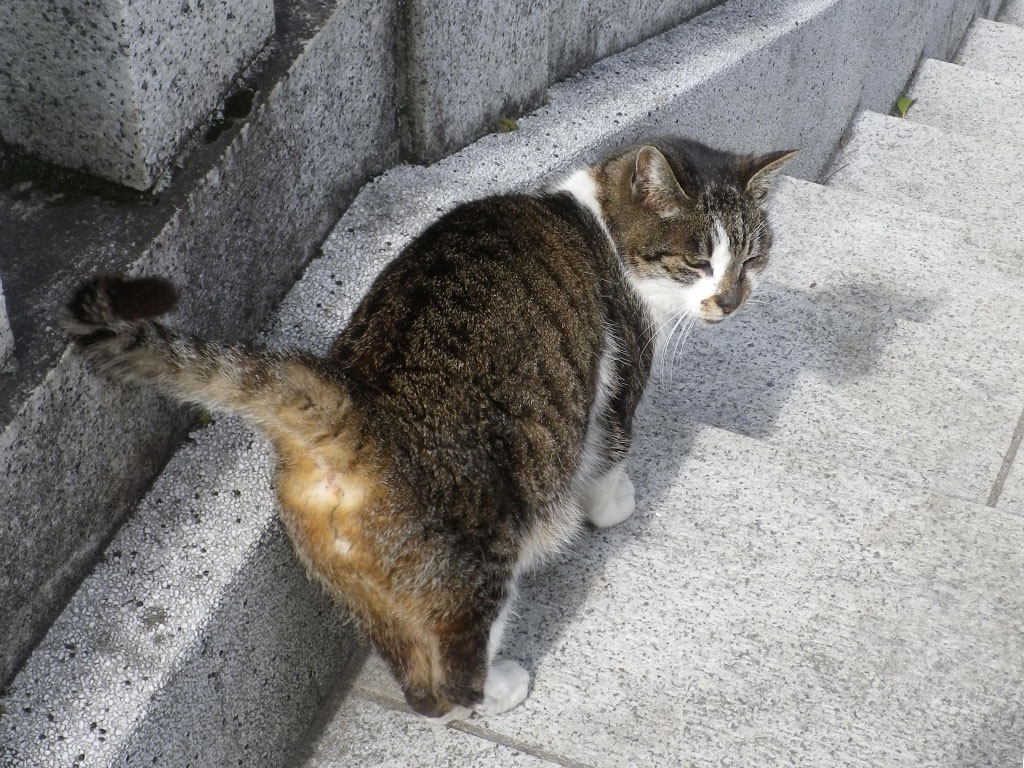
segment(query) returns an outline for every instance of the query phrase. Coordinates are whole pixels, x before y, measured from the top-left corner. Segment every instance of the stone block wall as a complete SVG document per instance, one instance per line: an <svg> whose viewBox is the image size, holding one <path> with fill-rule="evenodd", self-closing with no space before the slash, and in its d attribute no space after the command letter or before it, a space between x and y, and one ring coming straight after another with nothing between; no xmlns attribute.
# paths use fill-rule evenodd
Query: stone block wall
<svg viewBox="0 0 1024 768"><path fill-rule="evenodd" d="M399 3L399 58L401 109L400 121L405 157L412 162L430 163L495 130L501 117L513 117L540 105L547 87L596 61L664 31L723 1L717 0L499 0L489 3L455 0L439 3L428 0L410 0Z"/></svg>
<svg viewBox="0 0 1024 768"><path fill-rule="evenodd" d="M274 29L273 0L88 0L10 0L0 5L0 136L9 143L47 162L88 173L138 190L153 186L184 138L216 107L235 77L263 46Z"/></svg>

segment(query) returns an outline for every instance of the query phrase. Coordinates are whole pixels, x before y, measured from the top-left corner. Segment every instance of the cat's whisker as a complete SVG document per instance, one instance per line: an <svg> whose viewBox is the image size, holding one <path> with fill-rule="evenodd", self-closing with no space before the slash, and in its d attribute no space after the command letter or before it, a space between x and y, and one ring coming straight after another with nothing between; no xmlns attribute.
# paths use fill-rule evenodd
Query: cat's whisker
<svg viewBox="0 0 1024 768"><path fill-rule="evenodd" d="M687 318L686 312L682 311L673 317L675 322L671 330L666 337L659 362L659 375L663 381L666 368L665 362L667 357L665 353L668 345L680 324Z"/></svg>
<svg viewBox="0 0 1024 768"><path fill-rule="evenodd" d="M652 333L651 332L657 324L657 320L652 320L647 330L650 334L650 338L641 351L640 355L643 356L647 349L651 344L655 344L656 353L658 348L658 343L661 333L667 325L686 313L681 312L675 315L672 315L666 320L658 326L657 330ZM671 332L665 340L671 339ZM673 333L675 329L673 326Z"/></svg>
<svg viewBox="0 0 1024 768"><path fill-rule="evenodd" d="M676 339L671 355L671 364L673 371L677 366L677 362L680 352L691 332L695 326L698 318L695 316L688 316L688 322L684 325L682 330Z"/></svg>

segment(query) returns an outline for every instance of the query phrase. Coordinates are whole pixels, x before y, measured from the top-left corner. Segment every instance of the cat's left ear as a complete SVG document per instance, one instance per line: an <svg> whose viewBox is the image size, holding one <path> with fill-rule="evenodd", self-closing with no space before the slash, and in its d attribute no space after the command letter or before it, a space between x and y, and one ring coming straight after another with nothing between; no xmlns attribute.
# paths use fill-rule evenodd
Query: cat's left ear
<svg viewBox="0 0 1024 768"><path fill-rule="evenodd" d="M679 213L682 205L691 199L682 189L667 159L656 147L647 145L641 148L637 154L631 179L631 189L634 199L639 201L644 207L664 218L671 218Z"/></svg>
<svg viewBox="0 0 1024 768"><path fill-rule="evenodd" d="M797 149L774 152L761 156L749 158L742 163L739 170L740 180L748 194L759 202L763 202L782 167L795 157L801 151Z"/></svg>

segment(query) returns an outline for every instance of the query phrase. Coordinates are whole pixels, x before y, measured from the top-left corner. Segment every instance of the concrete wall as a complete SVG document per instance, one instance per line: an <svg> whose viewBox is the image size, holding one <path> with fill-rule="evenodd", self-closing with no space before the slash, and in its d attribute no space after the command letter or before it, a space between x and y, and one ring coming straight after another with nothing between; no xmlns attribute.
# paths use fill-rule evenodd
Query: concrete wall
<svg viewBox="0 0 1024 768"><path fill-rule="evenodd" d="M0 6L0 137L32 155L55 164L95 175L139 190L152 186L187 134L213 110L240 71L262 47L274 28L273 0L177 0L168 3L161 0L9 0Z"/></svg>
<svg viewBox="0 0 1024 768"><path fill-rule="evenodd" d="M498 0L490 3L456 0L440 3L429 0L408 0L399 4L399 63L402 112L400 118L404 155L411 162L430 163L495 130L500 118L516 116L541 104L546 87L598 60L664 31L715 5L723 0L584 0Z"/></svg>
<svg viewBox="0 0 1024 768"><path fill-rule="evenodd" d="M31 316L18 316L27 338L19 338L18 370L0 381L0 508L4 513L0 534L0 685L1 689L60 610L173 450L191 413L141 388L116 385L84 367L54 323L60 307L82 275L104 270L169 275L185 290L172 322L211 338L250 338L310 258L362 183L398 162L394 60L379 53L394 50L394 6L371 0L342 0L326 7L320 0L294 0L280 17L275 46L279 54L263 75L252 113L189 159L190 164L156 200L118 205L85 195L68 195L60 205L46 206L44 192L0 193L0 229L0 273L55 272L56 279L32 296Z"/></svg>

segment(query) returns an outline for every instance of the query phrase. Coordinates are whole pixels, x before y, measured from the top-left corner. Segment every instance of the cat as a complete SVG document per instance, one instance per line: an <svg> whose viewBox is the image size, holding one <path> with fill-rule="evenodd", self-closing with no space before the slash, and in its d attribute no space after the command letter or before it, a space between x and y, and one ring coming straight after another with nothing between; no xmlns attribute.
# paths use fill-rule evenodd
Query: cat
<svg viewBox="0 0 1024 768"><path fill-rule="evenodd" d="M241 415L268 436L278 456L276 484L281 520L306 569L356 616L395 675L412 710L441 719L503 713L528 695L530 676L518 663L496 658L521 574L577 537L585 521L599 527L616 525L634 512L634 490L625 468L634 415L656 356L679 319L693 317L713 325L742 306L768 261L772 238L765 209L770 183L795 151L739 157L675 137L623 149L534 194L500 195L461 204L423 231L380 274L326 356L204 341L152 320L173 308L179 295L166 279L101 276L82 284L67 306L65 322L85 358L114 377L147 382L181 401Z"/></svg>

